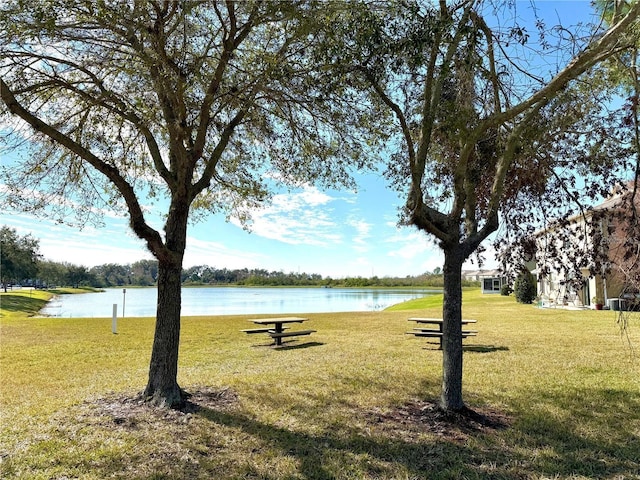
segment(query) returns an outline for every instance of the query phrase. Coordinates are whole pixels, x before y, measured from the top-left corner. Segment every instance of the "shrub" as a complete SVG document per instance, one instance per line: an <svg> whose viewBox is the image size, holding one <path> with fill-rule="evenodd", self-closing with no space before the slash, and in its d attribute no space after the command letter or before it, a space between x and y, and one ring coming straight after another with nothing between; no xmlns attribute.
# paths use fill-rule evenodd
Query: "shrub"
<svg viewBox="0 0 640 480"><path fill-rule="evenodd" d="M516 279L514 285L514 292L516 300L520 303L531 304L535 300L537 293L536 281L532 274L528 270L523 270Z"/></svg>
<svg viewBox="0 0 640 480"><path fill-rule="evenodd" d="M510 285L506 284L503 284L500 290L500 294L503 296L509 296L512 292L513 294L513 290Z"/></svg>

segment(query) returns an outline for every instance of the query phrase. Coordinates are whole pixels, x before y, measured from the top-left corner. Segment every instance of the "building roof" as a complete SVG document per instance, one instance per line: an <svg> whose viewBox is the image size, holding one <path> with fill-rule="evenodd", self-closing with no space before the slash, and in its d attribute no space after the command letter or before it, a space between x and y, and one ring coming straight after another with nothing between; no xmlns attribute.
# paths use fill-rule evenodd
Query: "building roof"
<svg viewBox="0 0 640 480"><path fill-rule="evenodd" d="M464 270L462 273L463 276L472 276L485 277L483 278L490 277L500 277L504 275L497 269L484 270L480 270Z"/></svg>
<svg viewBox="0 0 640 480"><path fill-rule="evenodd" d="M592 216L594 212L598 212L612 210L621 204L624 199L630 196L633 191L634 185L634 181L632 180L625 185L624 187L620 186L612 191L610 196L601 203L592 207L588 207L581 213L571 216L567 220L570 224L584 217L588 217ZM538 236L556 228L556 224L553 220L548 226L537 231L536 231L534 235ZM635 203L640 203L640 185L637 185L638 191L635 198Z"/></svg>

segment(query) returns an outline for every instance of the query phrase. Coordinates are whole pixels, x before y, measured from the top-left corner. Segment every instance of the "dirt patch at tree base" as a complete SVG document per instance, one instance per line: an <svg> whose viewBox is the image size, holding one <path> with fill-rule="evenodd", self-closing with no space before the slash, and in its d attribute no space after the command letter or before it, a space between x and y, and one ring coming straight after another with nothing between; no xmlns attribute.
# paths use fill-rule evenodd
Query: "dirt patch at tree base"
<svg viewBox="0 0 640 480"><path fill-rule="evenodd" d="M86 419L90 417L101 419L100 423L110 423L127 428L137 428L142 420L145 424L154 421L160 421L168 423L184 424L189 422L192 416L204 408L219 411L228 411L238 405L238 396L229 388L217 389L206 387L198 387L189 392L187 402L179 409L174 409L151 406L142 395L115 394L84 402L84 408L80 408L80 416Z"/></svg>
<svg viewBox="0 0 640 480"><path fill-rule="evenodd" d="M513 418L502 412L486 407L465 408L456 412L447 412L441 409L437 402L425 400L413 400L400 406L389 409L377 409L363 413L366 423L390 434L408 439L426 434L434 435L448 441L463 443L471 436L490 433L510 427ZM154 407L148 404L141 395L133 395L117 394L85 402L84 407L79 409L77 420L83 423L134 430L162 424L168 429L172 424L178 426L188 424L200 410L210 410L222 412L236 410L240 404L237 394L230 389L217 389L209 387L192 387L189 391L189 397L181 409L173 409Z"/></svg>
<svg viewBox="0 0 640 480"><path fill-rule="evenodd" d="M432 434L454 442L464 442L469 436L488 433L508 428L512 423L512 418L506 414L486 407L467 408L454 412L443 411L436 401L414 400L390 410L370 412L371 421L378 424L382 429L402 432L406 435L417 434Z"/></svg>

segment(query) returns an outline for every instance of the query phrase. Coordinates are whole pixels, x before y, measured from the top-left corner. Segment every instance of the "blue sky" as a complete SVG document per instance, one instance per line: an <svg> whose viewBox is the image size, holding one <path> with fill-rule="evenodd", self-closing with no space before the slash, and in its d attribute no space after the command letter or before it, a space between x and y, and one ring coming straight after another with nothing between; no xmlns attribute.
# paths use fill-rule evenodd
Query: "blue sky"
<svg viewBox="0 0 640 480"><path fill-rule="evenodd" d="M345 191L323 191L311 186L291 192L283 192L275 196L270 204L253 213L253 225L250 234L235 222L227 222L223 216L215 215L190 226L184 266L207 265L219 268L263 268L269 270L315 273L336 278L348 276L396 276L417 275L442 266L443 256L429 237L413 228L397 226L398 209L404 201L385 185L384 180L375 174L359 176L359 188L357 193ZM107 211L104 228L86 227L81 230L25 214L3 211L0 215L0 224L15 228L20 235L31 234L40 240L41 252L46 259L90 267L107 263L131 263L151 256L130 230L126 219ZM560 19L568 23L584 20L592 10L588 1L537 1L535 6L551 25ZM531 2L518 2L518 16L527 17L531 9ZM160 211L151 211L151 217L155 227L161 230ZM488 268L495 267L491 250L486 255ZM478 268L469 262L465 268Z"/></svg>
<svg viewBox="0 0 640 480"><path fill-rule="evenodd" d="M384 180L374 174L360 176L359 192L339 191L323 191L311 186L275 195L271 203L253 212L251 231L247 232L237 221L227 221L220 215L209 216L203 221L190 225L184 266L205 265L221 268L262 268L287 272L315 273L336 278L347 276L397 276L416 275L442 266L442 256L427 236L413 228L397 226L398 208L402 203L399 197L385 186ZM26 214L4 211L0 217L0 223L15 228L21 236L30 233L40 240L40 251L46 259L88 266L107 263L129 263L145 258L152 258L128 227L126 218L106 212L103 228L87 226L81 230ZM150 220L156 228L161 228L159 210L150 214Z"/></svg>

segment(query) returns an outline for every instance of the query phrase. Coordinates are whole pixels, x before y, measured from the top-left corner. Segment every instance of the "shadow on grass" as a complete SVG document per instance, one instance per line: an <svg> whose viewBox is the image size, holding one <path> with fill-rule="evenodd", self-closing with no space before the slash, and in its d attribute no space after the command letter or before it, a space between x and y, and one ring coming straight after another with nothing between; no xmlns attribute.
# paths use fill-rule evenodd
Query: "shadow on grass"
<svg viewBox="0 0 640 480"><path fill-rule="evenodd" d="M0 476L4 478L27 478L19 472L50 468L55 457L55 471L49 470L47 478L62 478L63 472L74 478L90 470L97 478L118 477L149 480L261 478L268 480L292 478L312 480L409 478L422 479L448 479L457 478L518 480L528 478L638 478L640 402L636 392L599 388L569 388L565 390L541 388L533 392L522 392L523 403L511 427L486 430L449 432L425 424L431 417L414 410L415 415L402 415L408 405L386 406L369 410L349 402L336 409L340 396L310 396L298 405L289 396L265 399L263 409L289 402L286 410L294 414L265 421L240 407L235 394L222 395L211 394L212 402L194 403L193 418L181 413L152 410L148 413L128 417L113 409L118 405L111 402L103 413L93 408L80 418L77 411L70 411L52 423L51 436L44 442L40 439L22 444L19 460L0 450ZM111 450L104 443L106 437L152 446L142 453L116 448ZM434 393L437 384L425 383L419 391ZM331 422L327 410L335 409L343 417ZM98 458L89 452L103 448ZM226 401L216 403L218 396Z"/></svg>
<svg viewBox="0 0 640 480"><path fill-rule="evenodd" d="M47 300L37 298L33 298L28 296L11 294L7 293L0 296L0 301L2 309L12 313L19 312L26 312L30 314L34 314L41 310L47 304Z"/></svg>
<svg viewBox="0 0 640 480"><path fill-rule="evenodd" d="M299 473L295 477L320 480L342 478L393 478L394 473L398 472L397 463L403 464L412 478L434 470L438 461L438 455L434 455L434 442L410 442L400 439L366 436L360 432L346 430L314 435L302 432L297 432L271 424L268 424L238 413L221 412L204 407L197 413L211 422L236 430L240 429L244 433L260 440L271 448L281 451L283 455L296 457ZM463 451L450 450L450 460L468 457L464 447L458 447ZM275 475L267 478L279 478Z"/></svg>
<svg viewBox="0 0 640 480"><path fill-rule="evenodd" d="M422 435L423 429L409 420L400 421L387 430L366 412L354 415L360 418L349 425L335 425L316 434L292 430L274 423L266 423L239 412L224 412L202 407L197 414L209 421L246 434L279 451L285 456L296 457L300 478L315 479L346 478L394 478L404 470L409 478L490 478L513 479L563 476L579 476L587 478L637 478L637 460L640 456L640 440L637 435L640 400L628 392L602 389L579 392L576 402L576 391L549 395L540 394L540 407L531 409L520 417L512 427L474 433L459 437L439 433L430 427L430 435ZM563 413L559 416L550 415L546 407L550 405ZM598 405L594 412L590 406L594 404L586 399L593 399ZM617 409L618 414L611 417L610 408Z"/></svg>
<svg viewBox="0 0 640 480"><path fill-rule="evenodd" d="M510 349L505 346L487 345L473 344L468 345L463 345L463 351L467 352L482 353L489 353L499 351L507 351ZM427 342L429 346L423 348L427 350L442 351L438 343L434 342Z"/></svg>
<svg viewBox="0 0 640 480"><path fill-rule="evenodd" d="M271 349L275 351L279 351L301 349L325 345L325 343L319 342L305 342L301 343L296 340L284 342L279 346L272 342L256 344L252 345L253 348L264 348Z"/></svg>
<svg viewBox="0 0 640 480"><path fill-rule="evenodd" d="M640 416L640 397L634 392L602 388L578 388L550 392L545 390L530 392L526 410L520 414L518 424L520 448L530 450L535 456L536 473L544 477L575 476L590 478L640 478L638 463L640 456Z"/></svg>
<svg viewBox="0 0 640 480"><path fill-rule="evenodd" d="M485 353L489 353L499 351L509 351L509 348L504 346L486 345L481 345L467 345L463 346L463 350L466 352Z"/></svg>
<svg viewBox="0 0 640 480"><path fill-rule="evenodd" d="M285 342L279 346L274 346L274 349L278 351L288 350L303 349L312 347L321 346L325 345L325 343L319 342L307 342L301 343L295 342ZM289 343L294 343L290 345Z"/></svg>

